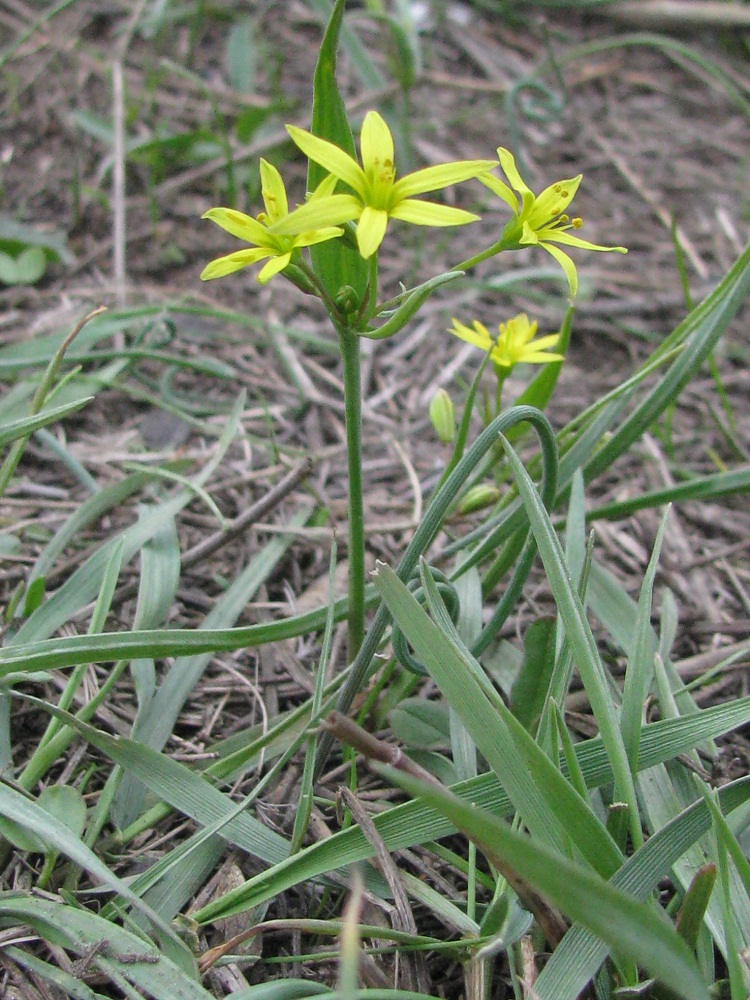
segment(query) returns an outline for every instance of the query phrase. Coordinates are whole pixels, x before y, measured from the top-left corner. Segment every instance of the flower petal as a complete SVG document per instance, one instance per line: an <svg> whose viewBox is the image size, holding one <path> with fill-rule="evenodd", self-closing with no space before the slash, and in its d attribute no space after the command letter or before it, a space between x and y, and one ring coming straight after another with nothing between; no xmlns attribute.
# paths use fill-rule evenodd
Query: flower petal
<svg viewBox="0 0 750 1000"><path fill-rule="evenodd" d="M522 355L519 359L519 363L538 363L543 364L555 361L560 361L564 360L564 355L543 351L531 351Z"/></svg>
<svg viewBox="0 0 750 1000"><path fill-rule="evenodd" d="M387 124L377 111L369 111L365 117L360 134L360 143L362 163L365 174L369 174L380 171L384 165L390 165L390 169L393 169L395 155L392 135Z"/></svg>
<svg viewBox="0 0 750 1000"><path fill-rule="evenodd" d="M283 181L277 168L261 157L260 161L261 191L267 214L270 224L275 223L288 214L288 207L287 198Z"/></svg>
<svg viewBox="0 0 750 1000"><path fill-rule="evenodd" d="M578 281L576 268L574 262L566 253L550 242L541 242L540 244L560 265L564 270L569 286L571 298L575 298L578 288Z"/></svg>
<svg viewBox="0 0 750 1000"><path fill-rule="evenodd" d="M289 263L292 255L289 253L273 257L266 263L257 275L257 280L262 284L266 284L273 277L284 269Z"/></svg>
<svg viewBox="0 0 750 1000"><path fill-rule="evenodd" d="M311 246L343 235L344 230L338 227L325 227L325 228L303 233L294 239L294 248L300 247Z"/></svg>
<svg viewBox="0 0 750 1000"><path fill-rule="evenodd" d="M533 339L536 333L538 325L536 322L530 323L527 314L521 313L512 318L505 323L499 323L499 330L501 339L509 343L524 345Z"/></svg>
<svg viewBox="0 0 750 1000"><path fill-rule="evenodd" d="M583 178L581 173L577 177L556 182L545 189L541 193L535 200L534 206L527 219L531 227L538 230L565 211L575 195Z"/></svg>
<svg viewBox="0 0 750 1000"><path fill-rule="evenodd" d="M474 321L473 328L468 327L453 317L453 327L448 331L463 340L485 351L489 350L493 342L488 330L479 321Z"/></svg>
<svg viewBox="0 0 750 1000"><path fill-rule="evenodd" d="M510 188L493 174L487 173L478 176L478 180L502 199L510 207L514 214L518 214L519 210L519 200Z"/></svg>
<svg viewBox="0 0 750 1000"><path fill-rule="evenodd" d="M528 221L524 221L522 225L522 234L518 242L524 246L529 245L535 245L540 242L538 234L529 224Z"/></svg>
<svg viewBox="0 0 750 1000"><path fill-rule="evenodd" d="M238 211L232 209L218 207L208 210L201 218L209 219L226 231L240 239L258 246L266 246L268 242L268 236L266 228L256 220Z"/></svg>
<svg viewBox="0 0 750 1000"><path fill-rule="evenodd" d="M273 227L271 232L275 235L296 235L340 224L358 218L362 210L362 205L354 195L341 194L313 199L296 209Z"/></svg>
<svg viewBox="0 0 750 1000"><path fill-rule="evenodd" d="M241 250L214 260L208 263L201 273L200 280L209 280L225 276L240 270L272 255L268 250L260 248L250 248L252 249Z"/></svg>
<svg viewBox="0 0 750 1000"><path fill-rule="evenodd" d="M530 346L535 352L545 351L549 348L556 346L560 338L560 334L552 334L534 339Z"/></svg>
<svg viewBox="0 0 750 1000"><path fill-rule="evenodd" d="M472 160L470 161L456 161L424 168L407 175L396 182L393 191L394 200L399 200L440 189L474 178L491 170L495 163L489 160Z"/></svg>
<svg viewBox="0 0 750 1000"><path fill-rule="evenodd" d="M389 214L392 218L418 225L429 226L448 226L461 225L480 220L479 216L463 210L430 202L413 199L406 199L395 206Z"/></svg>
<svg viewBox="0 0 750 1000"><path fill-rule="evenodd" d="M512 188L522 196L527 193L531 193L530 190L522 179L516 166L514 156L509 150L498 146L497 151L498 158L502 169L509 181Z"/></svg>
<svg viewBox="0 0 750 1000"><path fill-rule="evenodd" d="M357 241L360 253L363 258L367 259L377 251L384 237L388 220L388 215L386 211L366 206L363 210L357 226Z"/></svg>
<svg viewBox="0 0 750 1000"><path fill-rule="evenodd" d="M619 246L605 246L597 245L573 235L568 232L551 227L547 230L541 229L537 234L539 241L545 243L553 241L562 244L582 249L601 251L607 252L612 251L623 253L628 253L627 248Z"/></svg>
<svg viewBox="0 0 750 1000"><path fill-rule="evenodd" d="M287 130L294 143L312 160L322 166L335 176L346 183L364 199L366 190L366 179L363 171L353 158L344 151L334 144L303 130L291 125L286 125Z"/></svg>
<svg viewBox="0 0 750 1000"><path fill-rule="evenodd" d="M330 196L334 192L339 180L339 178L332 174L328 174L318 185L312 193L308 196L307 201L317 200L323 197Z"/></svg>

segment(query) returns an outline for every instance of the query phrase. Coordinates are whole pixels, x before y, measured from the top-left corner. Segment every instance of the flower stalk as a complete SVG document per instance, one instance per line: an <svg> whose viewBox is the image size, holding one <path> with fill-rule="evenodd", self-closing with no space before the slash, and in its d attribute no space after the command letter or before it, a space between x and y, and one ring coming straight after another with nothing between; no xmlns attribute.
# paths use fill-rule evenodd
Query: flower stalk
<svg viewBox="0 0 750 1000"><path fill-rule="evenodd" d="M361 647L364 635L365 601L365 547L361 429L361 374L360 341L355 331L336 325L342 360L343 374L348 475L348 610L347 618L348 632L348 661L352 662Z"/></svg>

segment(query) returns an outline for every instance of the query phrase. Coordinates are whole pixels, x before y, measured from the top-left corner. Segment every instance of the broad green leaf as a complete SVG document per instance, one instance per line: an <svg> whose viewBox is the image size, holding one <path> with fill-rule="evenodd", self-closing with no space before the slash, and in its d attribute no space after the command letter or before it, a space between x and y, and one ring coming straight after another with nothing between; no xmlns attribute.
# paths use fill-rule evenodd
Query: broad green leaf
<svg viewBox="0 0 750 1000"><path fill-rule="evenodd" d="M52 261L58 261L68 264L73 263L75 259L66 246L66 240L63 232L45 229L17 221L5 215L0 215L0 250L16 255L26 247L41 247Z"/></svg>
<svg viewBox="0 0 750 1000"><path fill-rule="evenodd" d="M15 264L17 271L17 278L16 283L27 285L36 284L43 276L46 269L46 256L44 250L39 246L26 248L16 259Z"/></svg>
<svg viewBox="0 0 750 1000"><path fill-rule="evenodd" d="M415 697L405 699L390 714L391 727L395 737L409 746L427 750L450 748L450 737L448 713L444 704Z"/></svg>
<svg viewBox="0 0 750 1000"><path fill-rule="evenodd" d="M7 285L22 285L35 284L43 275L46 268L46 258L43 250L38 247L28 247L15 257L0 251L0 282Z"/></svg>
<svg viewBox="0 0 750 1000"><path fill-rule="evenodd" d="M336 0L319 51L313 85L312 133L337 145L352 157L356 158L356 150L344 103L336 79L336 59L346 0ZM311 246L310 251L314 271L332 299L341 288L348 285L354 289L358 299L362 301L367 286L368 266L356 249L348 246L339 238ZM308 189L313 191L327 175L324 168L311 161L308 168Z"/></svg>
<svg viewBox="0 0 750 1000"><path fill-rule="evenodd" d="M60 823L67 827L76 837L81 837L85 826L87 809L85 801L81 794L75 787L68 785L52 785L44 789L39 796L38 804Z"/></svg>

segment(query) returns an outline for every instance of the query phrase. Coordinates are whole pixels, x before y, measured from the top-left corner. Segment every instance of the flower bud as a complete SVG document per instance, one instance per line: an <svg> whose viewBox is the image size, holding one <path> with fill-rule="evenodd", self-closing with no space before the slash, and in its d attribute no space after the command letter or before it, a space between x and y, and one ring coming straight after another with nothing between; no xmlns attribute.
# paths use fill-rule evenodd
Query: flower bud
<svg viewBox="0 0 750 1000"><path fill-rule="evenodd" d="M339 288L334 298L334 303L339 312L344 316L348 316L355 313L359 310L361 303L358 295L355 289L349 285L344 285Z"/></svg>
<svg viewBox="0 0 750 1000"><path fill-rule="evenodd" d="M461 514L469 514L492 505L498 501L501 495L497 487L490 484L478 484L468 490L462 498L457 507L457 512Z"/></svg>
<svg viewBox="0 0 750 1000"><path fill-rule="evenodd" d="M450 443L455 438L456 424L454 409L452 401L446 390L441 388L434 395L430 404L429 411L430 420L441 442L445 444Z"/></svg>

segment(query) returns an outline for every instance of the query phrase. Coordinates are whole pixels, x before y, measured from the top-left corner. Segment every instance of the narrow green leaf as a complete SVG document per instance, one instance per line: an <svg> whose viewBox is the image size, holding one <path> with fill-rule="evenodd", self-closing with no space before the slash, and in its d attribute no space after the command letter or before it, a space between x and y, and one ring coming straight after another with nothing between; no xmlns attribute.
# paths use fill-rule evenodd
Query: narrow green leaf
<svg viewBox="0 0 750 1000"><path fill-rule="evenodd" d="M165 953L183 969L195 971L195 961L186 947L167 924L130 890L127 884L113 873L65 824L56 819L40 805L28 799L8 786L0 785L0 814L28 830L46 844L48 848L53 848L64 854L97 879L121 895L150 921Z"/></svg>
<svg viewBox="0 0 750 1000"><path fill-rule="evenodd" d="M651 557L641 587L634 640L628 660L623 691L621 711L621 723L623 740L633 774L637 772L637 760L645 699L653 676L653 659L655 652L653 641L653 632L650 625L654 582L669 514L669 507L663 517L657 533Z"/></svg>
<svg viewBox="0 0 750 1000"><path fill-rule="evenodd" d="M170 519L194 498L189 490L181 490L175 496L158 505L138 522L105 543L81 566L65 582L21 627L13 638L12 646L48 637L97 596L114 547L124 542L123 565L128 562L157 528ZM202 486L217 467L236 432L244 403L243 392L234 407L212 457L194 478L195 485Z"/></svg>
<svg viewBox="0 0 750 1000"><path fill-rule="evenodd" d="M474 840L492 862L495 857L508 865L524 880L573 919L581 923L624 956L633 959L688 1000L709 1000L708 992L689 948L663 916L550 848L512 830L509 825L487 812L467 804L449 791L426 785L392 768L382 768L390 780L414 796L418 796L448 817L463 832Z"/></svg>
<svg viewBox="0 0 750 1000"><path fill-rule="evenodd" d="M750 492L750 467L744 466L736 469L707 476L699 476L665 489L642 493L628 500L606 504L592 508L587 515L589 521L604 519L614 520L627 517L639 510L692 500L711 500L726 496Z"/></svg>
<svg viewBox="0 0 750 1000"><path fill-rule="evenodd" d="M369 91L377 91L388 85L387 81L379 71L373 59L368 53L353 30L343 23L341 30L342 44L359 76L364 88ZM308 4L319 12L326 20L330 18L333 7L331 0L307 0Z"/></svg>
<svg viewBox="0 0 750 1000"><path fill-rule="evenodd" d="M637 900L646 900L662 877L669 874L672 865L710 829L711 814L705 801L701 800L687 808L657 832L623 864L612 880L612 885L632 894ZM587 929L578 923L570 929L536 981L535 987L539 1000L575 1000L595 973L608 954L608 947ZM743 807L750 798L750 778L746 777L722 787L719 792L720 804L728 813Z"/></svg>
<svg viewBox="0 0 750 1000"><path fill-rule="evenodd" d="M112 737L45 702L26 695L29 700L53 715L78 732L85 740L138 779L156 795L182 813L205 825L215 822L233 810L234 803L205 779L172 759L134 741L119 737ZM288 842L260 822L251 814L243 812L224 827L221 832L223 837L250 853L269 863L279 862L288 855Z"/></svg>
<svg viewBox="0 0 750 1000"><path fill-rule="evenodd" d="M51 984L72 1000L101 1000L101 994L97 994L89 987L79 979L43 961L27 951L15 946L6 946L4 950L6 955L19 966L32 972L36 976Z"/></svg>
<svg viewBox="0 0 750 1000"><path fill-rule="evenodd" d="M246 16L237 19L231 28L226 46L226 58L231 86L239 93L252 94L255 83L256 52L255 36L255 19Z"/></svg>
<svg viewBox="0 0 750 1000"><path fill-rule="evenodd" d="M428 616L408 589L388 567L379 566L375 582L387 606L414 649L417 657L426 667L503 784L506 791L535 838L547 844L567 844L569 838L590 865L608 877L620 866L622 857L587 802L580 797L499 697L495 696L480 667L465 649L460 648L458 639L449 639ZM423 584L428 601L438 599L437 590L430 596L430 586L435 587L430 574L423 574Z"/></svg>
<svg viewBox="0 0 750 1000"><path fill-rule="evenodd" d="M678 343L684 343L683 350L638 406L619 426L613 435L588 464L585 473L587 481L602 473L646 431L696 374L724 332L750 291L750 244L714 291L696 308L658 349L661 354Z"/></svg>
<svg viewBox="0 0 750 1000"><path fill-rule="evenodd" d="M695 949L708 903L716 880L717 870L715 863L707 863L696 872L684 897L677 919L677 931L691 948Z"/></svg>
<svg viewBox="0 0 750 1000"><path fill-rule="evenodd" d="M570 579L562 550L546 509L522 463L512 448L501 436L509 463L529 518L532 530L559 610L578 670L587 693L604 743L607 748L615 777L615 797L629 805L631 818L631 828L637 838L638 811L634 785L607 681L599 656L595 640L580 599Z"/></svg>
<svg viewBox="0 0 750 1000"><path fill-rule="evenodd" d="M0 430L0 447L4 447L16 440L27 437L35 431L50 424L59 422L69 415L79 410L90 402L94 397L88 396L64 405L43 409L40 413L8 422Z"/></svg>
<svg viewBox="0 0 750 1000"><path fill-rule="evenodd" d="M372 857L373 849L358 827L353 827L308 848L296 856L277 864L193 915L201 922L206 922L257 906L289 888L327 872ZM716 737L750 721L750 696L734 702L705 709L697 716L658 722L645 726L642 734L639 766L645 770L686 751L708 736ZM406 803L392 808L374 818L375 825L389 850L394 851L454 834L455 827L432 810L419 803ZM513 805L493 774L487 773L452 787L456 794L501 816L511 816L514 811ZM612 772L602 740L598 737L576 745L575 752L588 787L598 787L612 781Z"/></svg>
<svg viewBox="0 0 750 1000"><path fill-rule="evenodd" d="M212 995L200 985L195 968L189 972L145 939L82 908L69 906L38 897L15 892L0 893L0 925L28 924L45 940L71 951L83 958L90 953L93 967L100 969L116 984L131 983L145 995L160 1000L212 1000Z"/></svg>
<svg viewBox="0 0 750 1000"><path fill-rule="evenodd" d="M556 620L552 618L539 618L530 623L524 636L524 654L520 672L513 686L511 700L511 708L515 716L530 732L534 733L545 703L555 661Z"/></svg>

